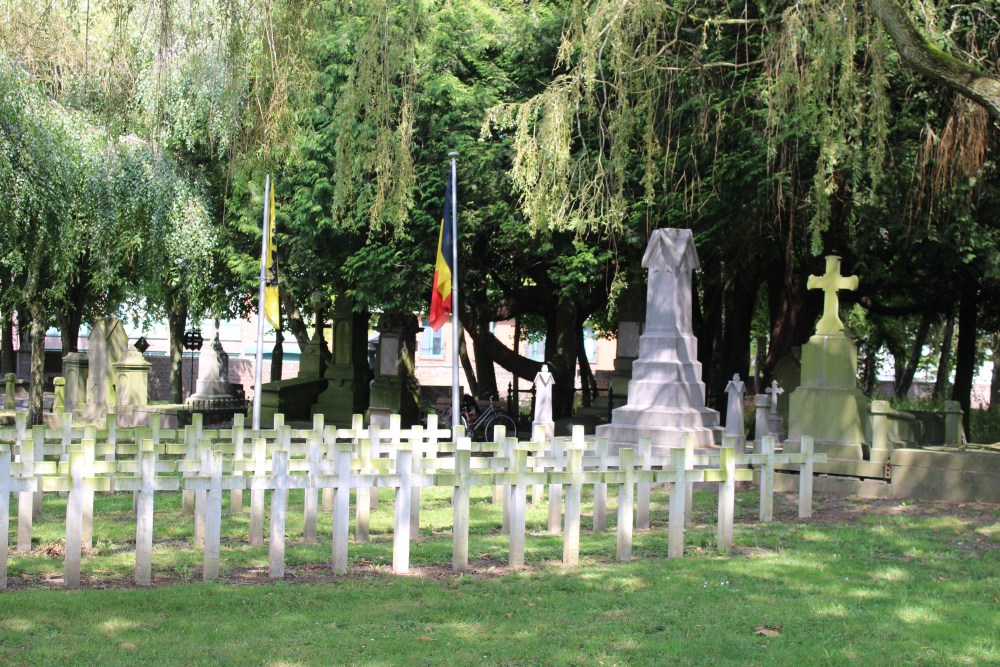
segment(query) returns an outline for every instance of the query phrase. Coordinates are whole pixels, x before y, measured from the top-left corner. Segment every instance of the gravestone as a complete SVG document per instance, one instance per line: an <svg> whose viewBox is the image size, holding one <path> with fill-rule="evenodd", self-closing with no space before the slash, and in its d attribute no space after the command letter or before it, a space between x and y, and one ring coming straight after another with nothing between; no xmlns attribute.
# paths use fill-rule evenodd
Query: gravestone
<svg viewBox="0 0 1000 667"><path fill-rule="evenodd" d="M697 360L697 342L692 329L692 272L700 267L691 230L657 229L652 234L641 264L648 271L646 318L644 332L639 339L639 355L632 365L632 378L629 384L627 405L613 410L611 424L599 426L596 431L597 437L604 437L617 446L637 444L640 438L649 438L654 448L682 447L685 439L691 438L697 446L713 445L722 437L718 412L705 406L705 387L701 379L701 365Z"/></svg>
<svg viewBox="0 0 1000 667"><path fill-rule="evenodd" d="M190 395L186 401L188 405L199 402L225 400L232 398L232 389L228 377L228 356L221 343L219 332L219 320L210 317L205 328L210 334L210 343L199 350L198 367L198 376L194 393Z"/></svg>
<svg viewBox="0 0 1000 667"><path fill-rule="evenodd" d="M148 415L140 415L134 408L148 405L148 382L149 374L152 364L146 361L142 353L134 347L130 347L121 360L113 365L116 378L116 399L117 425L125 427L133 427L139 424L142 419L148 420Z"/></svg>
<svg viewBox="0 0 1000 667"><path fill-rule="evenodd" d="M312 414L323 414L328 423L347 426L350 422L355 410L355 361L353 351L354 325L353 300L343 296L338 296L335 302L332 317L332 355L329 366L323 376L328 382L326 388L318 397L316 403L312 408Z"/></svg>
<svg viewBox="0 0 1000 667"><path fill-rule="evenodd" d="M745 451L746 443L744 416L744 406L745 384L740 378L739 373L734 373L732 380L728 383L725 389L727 396L727 414L724 435L737 438L737 446L741 452Z"/></svg>
<svg viewBox="0 0 1000 667"><path fill-rule="evenodd" d="M378 330L380 335L377 353L376 376L371 388L370 399L370 408L387 408L393 413L400 414L404 427L419 423L419 398L414 373L414 354L416 343L416 333L422 329L418 326L416 317L408 313L384 313L379 320Z"/></svg>
<svg viewBox="0 0 1000 667"><path fill-rule="evenodd" d="M66 412L79 414L86 402L87 394L86 394L89 371L89 355L77 352L70 352L63 356L63 376L65 380L64 408Z"/></svg>
<svg viewBox="0 0 1000 667"><path fill-rule="evenodd" d="M784 433L784 427L783 420L779 412L779 397L785 393L785 389L781 388L776 380L772 380L771 386L766 391L770 398L768 421L768 434L776 437L779 441L783 439Z"/></svg>
<svg viewBox="0 0 1000 667"><path fill-rule="evenodd" d="M541 426L545 431L547 437L551 438L554 434L554 424L552 416L552 399L553 377L548 369L547 364L543 364L541 370L534 379L535 395L535 406L533 420L533 426Z"/></svg>
<svg viewBox="0 0 1000 667"><path fill-rule="evenodd" d="M120 320L114 316L94 321L88 340L88 352L89 370L86 385L86 403L82 412L86 419L103 420L108 413L112 412L117 401L115 385L116 380L114 367L123 357L128 349L128 337Z"/></svg>
<svg viewBox="0 0 1000 667"><path fill-rule="evenodd" d="M801 383L789 397L789 440L798 440L804 435L814 437L816 451L826 453L831 459L864 460L865 425L863 416L868 414L868 401L857 387L857 347L843 332L843 324L839 316L838 289L857 289L858 276L845 277L840 274L840 257L827 256L824 276L810 276L807 285L809 289L822 289L824 293L824 312L816 327L816 332L801 349ZM787 450L795 450L793 444Z"/></svg>

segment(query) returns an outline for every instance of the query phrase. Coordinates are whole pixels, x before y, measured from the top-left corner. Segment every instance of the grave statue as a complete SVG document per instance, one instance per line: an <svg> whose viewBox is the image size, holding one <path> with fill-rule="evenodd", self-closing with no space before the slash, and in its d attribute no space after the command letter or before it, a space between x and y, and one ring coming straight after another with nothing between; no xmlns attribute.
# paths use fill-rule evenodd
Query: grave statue
<svg viewBox="0 0 1000 667"><path fill-rule="evenodd" d="M533 422L533 426L540 425L544 427L548 437L552 437L554 430L554 424L552 416L552 399L553 377L546 364L543 364L541 369L534 379L535 397L535 404Z"/></svg>

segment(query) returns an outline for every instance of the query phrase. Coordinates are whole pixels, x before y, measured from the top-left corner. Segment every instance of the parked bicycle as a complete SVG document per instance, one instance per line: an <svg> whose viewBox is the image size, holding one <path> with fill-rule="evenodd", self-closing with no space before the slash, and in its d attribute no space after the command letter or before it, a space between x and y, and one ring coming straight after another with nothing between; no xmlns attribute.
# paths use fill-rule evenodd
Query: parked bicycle
<svg viewBox="0 0 1000 667"><path fill-rule="evenodd" d="M506 437L517 437L516 421L501 410L495 405L496 395L488 397L489 405L485 409L481 410L473 397L467 394L462 399L460 406L461 415L460 420L465 427L467 435L476 441L488 442L494 440L495 426L500 425L505 427ZM444 426L451 426L452 422L450 410L441 412L441 417Z"/></svg>

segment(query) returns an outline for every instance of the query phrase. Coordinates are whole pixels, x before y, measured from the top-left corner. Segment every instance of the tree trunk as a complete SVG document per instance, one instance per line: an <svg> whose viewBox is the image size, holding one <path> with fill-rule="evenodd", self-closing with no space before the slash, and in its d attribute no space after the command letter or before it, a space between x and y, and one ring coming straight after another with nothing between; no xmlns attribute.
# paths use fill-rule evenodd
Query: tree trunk
<svg viewBox="0 0 1000 667"><path fill-rule="evenodd" d="M78 345L79 333L82 323L82 308L73 308L65 309L61 308L57 310L57 314L60 331L63 354L78 351Z"/></svg>
<svg viewBox="0 0 1000 667"><path fill-rule="evenodd" d="M490 353L496 363L509 372L520 378L533 379L541 369L542 362L535 361L514 352L500 341L489 331L488 327L481 327L473 320L466 329L475 344L480 342L488 347Z"/></svg>
<svg viewBox="0 0 1000 667"><path fill-rule="evenodd" d="M45 339L46 323L40 308L32 308L32 322L30 330L31 354L27 420L28 425L42 424L45 348Z"/></svg>
<svg viewBox="0 0 1000 667"><path fill-rule="evenodd" d="M166 300L168 326L170 363L169 370L170 402L176 404L183 403L183 357L184 353L183 340L187 319L187 305L183 299L179 300L172 294L168 294ZM195 371L193 367L189 370L193 375Z"/></svg>
<svg viewBox="0 0 1000 667"><path fill-rule="evenodd" d="M942 400L947 393L951 367L951 359L955 318L953 309L949 309L946 319L936 377L932 395L932 398L937 401Z"/></svg>
<svg viewBox="0 0 1000 667"><path fill-rule="evenodd" d="M755 272L744 268L735 272L725 296L726 301L721 373L708 392L715 397L714 403L724 415L727 403L726 386L734 374L738 374L743 381L749 379L750 365L750 353L753 319L761 280Z"/></svg>
<svg viewBox="0 0 1000 667"><path fill-rule="evenodd" d="M910 353L895 388L895 395L900 398L907 396L911 386L923 352L923 348L929 332L931 323L931 316L925 312L922 317L911 348Z"/></svg>
<svg viewBox="0 0 1000 667"><path fill-rule="evenodd" d="M977 68L948 54L934 45L917 30L908 11L895 0L871 0L871 6L893 41L904 63L928 78L982 105L990 113L994 120L1000 121L1000 77Z"/></svg>
<svg viewBox="0 0 1000 667"><path fill-rule="evenodd" d="M466 378L468 393L473 396L480 396L479 385L471 359L468 353L467 344L465 337L465 330L460 320L456 319L459 330L458 334L459 348L459 358ZM473 343L475 349L478 344L474 338ZM477 350L477 360L480 353Z"/></svg>
<svg viewBox="0 0 1000 667"><path fill-rule="evenodd" d="M482 398L493 396L499 398L499 392L493 358L487 345L473 339L473 348L475 356L475 379L477 383L475 396ZM473 382L470 378L470 389ZM463 358L463 366L465 363L465 358Z"/></svg>
<svg viewBox="0 0 1000 667"><path fill-rule="evenodd" d="M955 381L952 392L952 400L959 402L964 413L963 422L966 434L969 434L972 386L976 368L975 360L976 356L978 301L978 284L973 280L969 280L963 289L959 304L958 333L958 341L956 351L956 360Z"/></svg>
<svg viewBox="0 0 1000 667"><path fill-rule="evenodd" d="M304 350L310 339L308 331L308 326L292 294L283 283L279 283L279 298L282 310L290 331L298 343L300 350Z"/></svg>
<svg viewBox="0 0 1000 667"><path fill-rule="evenodd" d="M554 317L549 318L546 343L546 354L549 364L549 369L553 376L553 418L557 420L572 417L575 392L576 360L578 356L577 343L577 310L575 302L569 296L559 296Z"/></svg>
<svg viewBox="0 0 1000 667"><path fill-rule="evenodd" d="M790 353L792 347L806 343L814 329L816 320L822 308L822 298L817 294L813 299L805 299L802 290L802 281L796 275L789 275L777 265L767 272L768 300L771 326L770 345L761 377L763 386L769 383L771 373L778 362Z"/></svg>
<svg viewBox="0 0 1000 667"><path fill-rule="evenodd" d="M14 334L13 329L13 318L7 317L2 324L2 332L0 332L0 374L6 375L8 373L16 372L16 361L13 343Z"/></svg>
<svg viewBox="0 0 1000 667"><path fill-rule="evenodd" d="M370 321L370 312L366 309L359 312L353 312L352 319L352 363L354 371L353 378L353 388L354 412L361 415L368 409L370 402L370 383L374 376L368 357L368 336Z"/></svg>
<svg viewBox="0 0 1000 667"><path fill-rule="evenodd" d="M272 352L270 371L270 382L276 382L282 380L283 352L283 343L284 337L280 328L276 330L275 343Z"/></svg>
<svg viewBox="0 0 1000 667"><path fill-rule="evenodd" d="M577 325L578 339L577 343L579 372L581 382L583 407L592 407L594 397L596 396L597 382L587 357L584 336L584 327L582 322Z"/></svg>

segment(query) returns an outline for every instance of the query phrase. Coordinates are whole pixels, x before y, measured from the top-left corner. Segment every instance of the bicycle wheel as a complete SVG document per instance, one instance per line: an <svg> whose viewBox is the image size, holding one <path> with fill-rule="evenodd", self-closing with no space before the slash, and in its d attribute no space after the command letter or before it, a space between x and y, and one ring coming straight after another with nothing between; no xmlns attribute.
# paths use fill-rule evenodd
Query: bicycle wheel
<svg viewBox="0 0 1000 667"><path fill-rule="evenodd" d="M516 424L512 418L507 415L498 413L491 420L484 430L484 436L486 441L492 442L495 440L494 435L494 428L498 425L505 427L505 436L517 438L517 431Z"/></svg>

